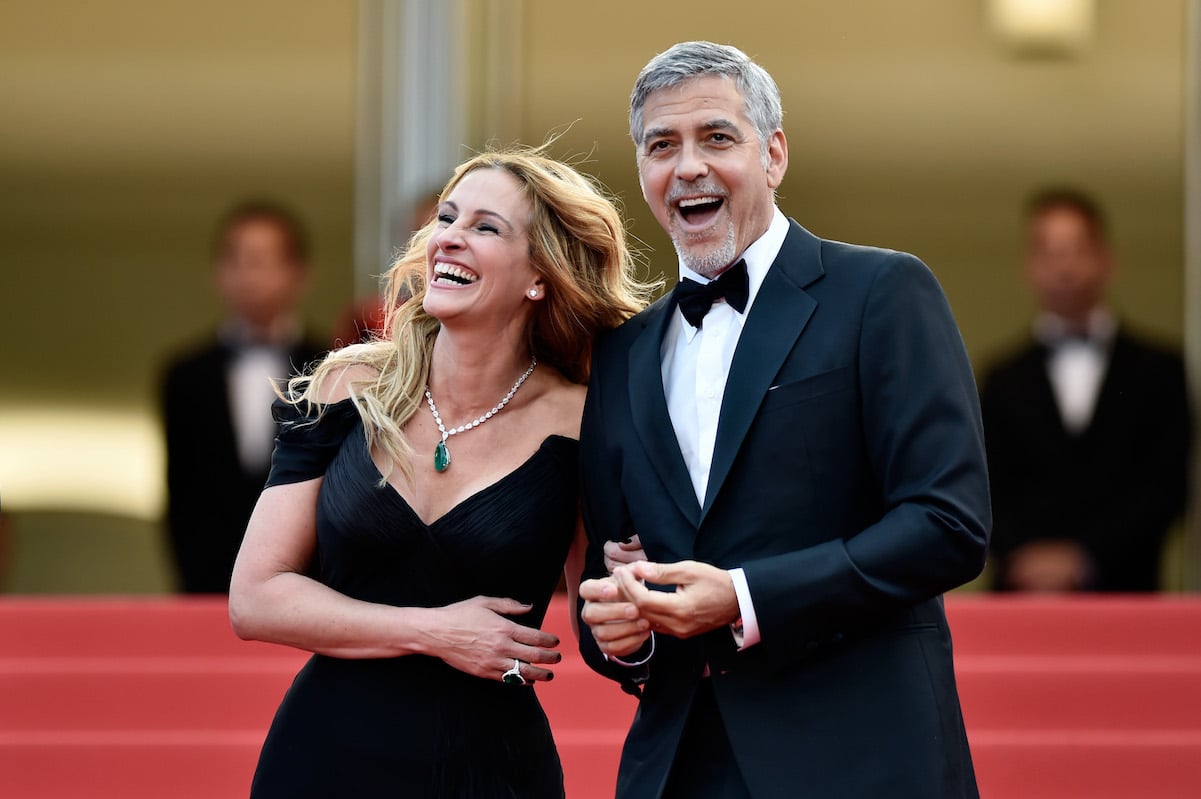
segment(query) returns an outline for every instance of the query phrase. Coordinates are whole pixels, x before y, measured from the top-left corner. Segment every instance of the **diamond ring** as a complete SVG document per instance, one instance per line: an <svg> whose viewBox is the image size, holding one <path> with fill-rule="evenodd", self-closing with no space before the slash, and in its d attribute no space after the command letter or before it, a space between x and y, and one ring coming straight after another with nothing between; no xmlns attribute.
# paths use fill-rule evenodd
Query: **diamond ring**
<svg viewBox="0 0 1201 799"><path fill-rule="evenodd" d="M526 685L527 681L520 672L521 661L515 658L513 663L513 667L504 673L501 679L505 684L514 685Z"/></svg>

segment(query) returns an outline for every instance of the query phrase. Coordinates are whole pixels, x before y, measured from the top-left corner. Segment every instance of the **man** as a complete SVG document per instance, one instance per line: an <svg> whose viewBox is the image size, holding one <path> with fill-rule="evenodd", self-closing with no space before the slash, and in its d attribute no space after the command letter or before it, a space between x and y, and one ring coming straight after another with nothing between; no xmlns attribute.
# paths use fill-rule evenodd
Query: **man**
<svg viewBox="0 0 1201 799"><path fill-rule="evenodd" d="M275 428L269 409L275 393L271 382L288 376L319 356L322 347L304 339L296 310L308 281L307 240L301 223L288 210L270 203L252 202L233 208L219 226L214 249L216 287L228 314L214 339L174 360L167 369L162 395L167 449L168 523L172 555L183 591L191 593L227 593L232 568L249 516L268 474Z"/></svg>
<svg viewBox="0 0 1201 799"><path fill-rule="evenodd" d="M988 488L976 390L965 351L942 292L927 268L910 255L820 240L778 211L773 198L789 164L778 89L769 75L736 48L690 41L658 55L642 70L632 94L630 119L643 195L677 249L682 280L676 290L598 345L581 435L584 512L590 543L583 597L581 650L591 666L634 692L642 681L641 703L622 753L618 797L961 797L977 795L956 689L941 593L974 578L983 567L989 524ZM620 565L605 577L604 549L637 535L649 560Z"/></svg>
<svg viewBox="0 0 1201 799"><path fill-rule="evenodd" d="M996 516L993 538L997 587L1015 590L1151 591L1157 587L1162 543L1173 521L1183 512L1187 493L1190 423L1184 367L1179 355L1140 340L1119 324L1106 304L1106 292L1115 267L1102 213L1094 201L1075 190L1052 190L1037 195L1028 206L1025 275L1041 311L1034 323L1034 338L1003 358L983 379L982 403Z"/></svg>

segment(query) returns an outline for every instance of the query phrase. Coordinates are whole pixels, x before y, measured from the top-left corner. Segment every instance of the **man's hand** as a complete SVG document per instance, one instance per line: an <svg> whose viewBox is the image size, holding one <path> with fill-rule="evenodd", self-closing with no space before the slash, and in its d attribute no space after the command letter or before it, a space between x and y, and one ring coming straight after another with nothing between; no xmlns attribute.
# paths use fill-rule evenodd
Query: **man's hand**
<svg viewBox="0 0 1201 799"><path fill-rule="evenodd" d="M650 636L650 626L648 621L640 617L639 611L613 578L585 580L579 588L580 597L586 601L581 616L590 629L601 651L610 656L620 658L637 651Z"/></svg>
<svg viewBox="0 0 1201 799"><path fill-rule="evenodd" d="M611 579L636 610L637 617L649 622L650 629L683 638L688 638L734 623L740 616L737 598L731 577L727 571L714 566L694 561L684 561L672 564L660 564L647 561L641 561L617 567ZM647 589L644 581L659 585L675 585L674 593Z"/></svg>
<svg viewBox="0 0 1201 799"><path fill-rule="evenodd" d="M1028 591L1066 591L1079 590L1087 586L1092 569L1091 559L1085 549L1077 542L1065 539L1056 539L1031 542L1015 549L1009 556L1006 573L1007 581L1013 589Z"/></svg>

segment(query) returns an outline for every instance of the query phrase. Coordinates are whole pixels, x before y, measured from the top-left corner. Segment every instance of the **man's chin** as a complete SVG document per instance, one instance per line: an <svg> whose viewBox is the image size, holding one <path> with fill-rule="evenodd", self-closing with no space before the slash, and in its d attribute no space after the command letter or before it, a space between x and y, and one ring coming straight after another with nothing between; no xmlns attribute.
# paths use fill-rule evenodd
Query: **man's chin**
<svg viewBox="0 0 1201 799"><path fill-rule="evenodd" d="M677 230L672 237L674 247L680 260L691 270L702 276L713 277L718 274L733 261L737 254L732 231L725 231L725 236L720 233L707 231L703 234L688 234Z"/></svg>
<svg viewBox="0 0 1201 799"><path fill-rule="evenodd" d="M696 248L685 250L677 248L677 254L684 265L697 274L710 278L714 277L732 262L734 253L725 248L703 250Z"/></svg>

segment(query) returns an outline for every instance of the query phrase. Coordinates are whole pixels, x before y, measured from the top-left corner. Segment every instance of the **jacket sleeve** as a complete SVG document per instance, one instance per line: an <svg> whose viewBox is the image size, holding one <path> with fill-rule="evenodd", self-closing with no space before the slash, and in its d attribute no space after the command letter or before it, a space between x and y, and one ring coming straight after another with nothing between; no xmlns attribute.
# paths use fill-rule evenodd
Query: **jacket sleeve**
<svg viewBox="0 0 1201 799"><path fill-rule="evenodd" d="M613 438L605 435L603 389L599 382L603 372L602 347L598 345L584 409L580 438L582 513L588 539L583 580L607 577L603 556L604 542L611 540L622 540L632 535L633 530L619 484L620 454L611 444ZM607 660L599 648L588 626L580 618L580 653L592 669L602 675L619 682L624 691L636 695L640 693L639 685L647 678L648 666L627 666ZM642 652L631 656L631 661L642 660ZM582 613L583 599L577 605L576 614Z"/></svg>
<svg viewBox="0 0 1201 799"><path fill-rule="evenodd" d="M892 252L877 272L862 307L858 346L859 415L865 468L879 490L881 515L865 529L809 547L743 563L765 647L782 640L800 641L812 651L828 640L839 640L845 630L886 618L975 578L983 568L991 519L985 452L977 391L965 349L942 290L926 266L914 257Z"/></svg>

